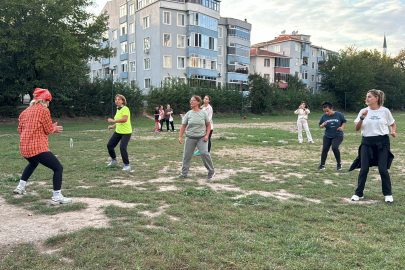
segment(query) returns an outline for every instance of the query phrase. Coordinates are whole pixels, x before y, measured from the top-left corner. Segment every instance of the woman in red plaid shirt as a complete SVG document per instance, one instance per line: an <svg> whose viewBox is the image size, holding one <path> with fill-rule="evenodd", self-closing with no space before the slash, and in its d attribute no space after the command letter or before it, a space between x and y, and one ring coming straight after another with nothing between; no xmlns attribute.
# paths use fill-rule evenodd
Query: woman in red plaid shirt
<svg viewBox="0 0 405 270"><path fill-rule="evenodd" d="M55 133L60 133L64 130L62 126L57 126L57 122L52 124L51 116L48 107L52 97L47 89L36 88L34 92L34 98L29 107L20 114L19 119L19 124L18 131L21 135L20 140L20 151L23 157L26 158L29 163L26 167L22 175L19 185L14 191L14 193L23 195L26 194L25 187L26 183L38 165L41 164L53 170L54 171L53 180L53 196L51 201L51 205L55 205L71 203L72 199L63 197L61 193L61 189L63 168L61 164L54 154L48 149L48 135Z"/></svg>

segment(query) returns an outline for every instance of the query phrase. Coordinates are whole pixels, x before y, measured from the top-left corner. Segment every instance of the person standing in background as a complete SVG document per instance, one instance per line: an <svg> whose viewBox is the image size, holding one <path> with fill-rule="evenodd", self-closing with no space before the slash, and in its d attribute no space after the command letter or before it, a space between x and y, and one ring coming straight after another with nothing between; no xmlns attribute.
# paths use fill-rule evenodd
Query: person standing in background
<svg viewBox="0 0 405 270"><path fill-rule="evenodd" d="M161 104L159 111L159 115L160 121L159 119L160 127L160 131L163 131L163 124L165 120L164 111L163 107Z"/></svg>
<svg viewBox="0 0 405 270"><path fill-rule="evenodd" d="M206 111L209 117L210 121L211 129L208 140L208 151L210 154L211 146L211 138L213 131L214 127L212 119L213 115L213 109L210 103L211 101L211 97L207 95L204 98L203 102L204 102L203 106L201 108L205 111ZM199 152L198 150L193 154L198 155L199 153Z"/></svg>
<svg viewBox="0 0 405 270"><path fill-rule="evenodd" d="M160 115L159 111L159 107L160 106L156 105L154 113L155 121L155 128L154 132L158 132L160 131L159 126L159 115Z"/></svg>
<svg viewBox="0 0 405 270"><path fill-rule="evenodd" d="M170 132L169 126L169 122L170 122L172 129L173 132L176 131L174 128L172 113L173 115L173 109L170 108L170 104L167 104L167 109L165 111L165 119L167 128L167 132Z"/></svg>
<svg viewBox="0 0 405 270"><path fill-rule="evenodd" d="M298 125L298 137L299 143L303 143L302 131L302 127L304 127L308 140L309 143L314 143L310 132L309 129L307 121L308 117L308 114L310 114L310 111L308 106L305 101L302 101L300 107L293 113L298 114L297 127Z"/></svg>

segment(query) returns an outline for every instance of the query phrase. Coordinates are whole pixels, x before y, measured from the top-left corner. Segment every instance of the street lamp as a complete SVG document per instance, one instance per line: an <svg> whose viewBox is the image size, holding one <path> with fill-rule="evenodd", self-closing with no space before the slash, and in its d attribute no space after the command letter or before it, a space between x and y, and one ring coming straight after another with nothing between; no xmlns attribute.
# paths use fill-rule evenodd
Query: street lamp
<svg viewBox="0 0 405 270"><path fill-rule="evenodd" d="M113 74L114 68L110 68L111 80L112 82L111 87L112 85L111 89L112 97L111 95L112 99L112 108L111 113L113 120L114 118L113 110L114 106L114 100L113 85Z"/></svg>

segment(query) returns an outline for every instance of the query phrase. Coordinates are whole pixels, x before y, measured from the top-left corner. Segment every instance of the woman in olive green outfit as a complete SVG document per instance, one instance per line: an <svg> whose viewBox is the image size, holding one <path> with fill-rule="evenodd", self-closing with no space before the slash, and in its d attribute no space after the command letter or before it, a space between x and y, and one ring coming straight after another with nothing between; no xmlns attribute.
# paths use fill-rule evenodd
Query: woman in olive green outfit
<svg viewBox="0 0 405 270"><path fill-rule="evenodd" d="M108 126L108 130L116 128L115 132L108 142L107 147L109 154L111 158L111 162L106 166L112 166L118 164L118 159L117 161L115 151L114 149L121 140L120 149L122 159L124 163L123 171L130 171L131 169L129 164L129 160L127 150L128 143L131 137L132 132L132 128L130 118L130 113L129 109L126 105L126 100L124 96L120 95L115 95L115 103L117 106L117 111L114 119L109 118L108 122L116 124Z"/></svg>

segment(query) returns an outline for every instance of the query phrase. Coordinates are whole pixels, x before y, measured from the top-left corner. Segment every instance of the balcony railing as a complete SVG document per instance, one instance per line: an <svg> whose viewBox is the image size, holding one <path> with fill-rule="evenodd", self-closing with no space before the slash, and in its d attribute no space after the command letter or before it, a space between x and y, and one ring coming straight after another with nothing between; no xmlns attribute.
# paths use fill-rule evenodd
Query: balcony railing
<svg viewBox="0 0 405 270"><path fill-rule="evenodd" d="M199 4L214 10L219 12L220 6L218 1L214 0L185 0L186 3L194 3Z"/></svg>

